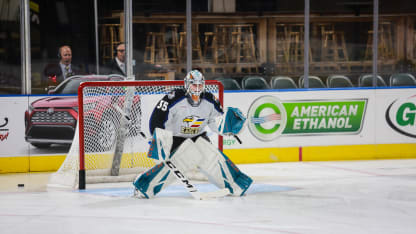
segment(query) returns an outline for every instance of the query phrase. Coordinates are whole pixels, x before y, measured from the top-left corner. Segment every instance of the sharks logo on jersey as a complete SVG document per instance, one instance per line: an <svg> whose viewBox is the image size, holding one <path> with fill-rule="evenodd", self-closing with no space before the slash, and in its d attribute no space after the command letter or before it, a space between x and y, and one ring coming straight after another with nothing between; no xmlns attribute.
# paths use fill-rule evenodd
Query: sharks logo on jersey
<svg viewBox="0 0 416 234"><path fill-rule="evenodd" d="M197 116L189 116L185 118L184 118L182 122L181 133L184 134L197 134L199 133L201 129L200 127L203 123L205 119L201 118Z"/></svg>

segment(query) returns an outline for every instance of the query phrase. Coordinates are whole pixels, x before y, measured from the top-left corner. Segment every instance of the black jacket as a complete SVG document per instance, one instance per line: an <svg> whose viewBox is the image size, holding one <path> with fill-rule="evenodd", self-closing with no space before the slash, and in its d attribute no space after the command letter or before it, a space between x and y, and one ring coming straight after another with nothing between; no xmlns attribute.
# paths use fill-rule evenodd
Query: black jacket
<svg viewBox="0 0 416 234"><path fill-rule="evenodd" d="M47 85L55 85L55 86L63 81L64 79L61 68L59 63L54 63L56 64L48 64L45 68L43 74L44 75L43 82ZM82 75L84 74L78 65L71 64L71 68L72 72L71 76L74 75Z"/></svg>
<svg viewBox="0 0 416 234"><path fill-rule="evenodd" d="M118 74L123 76L127 76L126 75L121 69L117 63L116 59L114 58L108 65L107 63L106 70L106 74Z"/></svg>

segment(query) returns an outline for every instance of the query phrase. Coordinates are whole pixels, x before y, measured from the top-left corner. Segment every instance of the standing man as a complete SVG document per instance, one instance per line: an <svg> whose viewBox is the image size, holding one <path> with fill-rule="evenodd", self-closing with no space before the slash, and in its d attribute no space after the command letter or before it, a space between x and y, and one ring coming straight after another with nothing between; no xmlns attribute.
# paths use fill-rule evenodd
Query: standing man
<svg viewBox="0 0 416 234"><path fill-rule="evenodd" d="M116 45L115 50L115 58L109 63L107 67L108 69L108 74L117 74L121 75L126 76L126 72L125 55L125 44L123 43L119 43L121 44Z"/></svg>
<svg viewBox="0 0 416 234"><path fill-rule="evenodd" d="M74 75L78 75L81 74L81 69L77 66L72 64L72 52L71 47L67 45L64 45L58 48L58 55L59 60L58 64L49 64L45 67L44 71L44 75L48 84L48 86L51 85L55 86L62 82L64 80Z"/></svg>

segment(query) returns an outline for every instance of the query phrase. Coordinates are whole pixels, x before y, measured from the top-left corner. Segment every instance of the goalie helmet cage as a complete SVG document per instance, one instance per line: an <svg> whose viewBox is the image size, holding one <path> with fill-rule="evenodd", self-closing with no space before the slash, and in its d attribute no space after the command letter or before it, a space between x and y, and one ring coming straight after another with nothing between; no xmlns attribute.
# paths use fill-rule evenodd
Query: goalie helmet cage
<svg viewBox="0 0 416 234"><path fill-rule="evenodd" d="M145 107L148 111L152 112L156 104L164 95L168 94L171 90L184 87L184 81L108 81L104 82L88 82L82 83L78 89L79 115L78 121L79 139L74 138L74 142L79 141L79 154L78 189L86 189L87 170L86 165L86 151L92 152L99 151L106 151L106 154L113 154L111 170L112 177L114 169L117 175L121 163L126 160L120 160L123 154L123 149L126 144L126 140L130 140L130 145L137 145L138 138L147 147L149 146L146 137L151 138L148 128L149 114L144 113ZM107 131L110 130L117 130L116 137L117 139L111 149L97 149L93 146L88 145L87 136L94 137L93 142L97 141L101 142L114 142L114 136L112 139L102 139L115 134L97 134L86 126L91 126L94 119L102 117L101 121L106 122L109 115L102 114L109 109L115 109L118 125L114 129L101 129ZM205 90L214 94L223 106L223 95L224 89L221 82L214 80L205 80ZM141 157L141 160L148 160L146 147L144 154L135 152L135 155L130 157ZM222 152L223 144L222 136L218 135L218 147ZM91 118L91 113L87 114L92 108L99 109L98 113L94 112ZM102 153L97 156L91 156L97 160L101 157L105 157ZM154 100L147 102L146 96L152 96ZM101 128L110 128L112 126L100 125ZM105 178L99 182L107 182ZM145 167L149 168L153 165L147 165ZM130 137L136 134L136 138ZM138 172L135 172L134 178ZM147 134L143 134L146 130ZM118 156L118 163L116 159Z"/></svg>

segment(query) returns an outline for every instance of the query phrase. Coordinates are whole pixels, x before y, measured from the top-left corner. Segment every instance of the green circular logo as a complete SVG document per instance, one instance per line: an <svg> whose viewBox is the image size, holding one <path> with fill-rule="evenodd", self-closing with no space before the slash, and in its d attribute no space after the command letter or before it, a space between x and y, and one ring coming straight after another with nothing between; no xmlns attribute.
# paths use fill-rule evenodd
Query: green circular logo
<svg viewBox="0 0 416 234"><path fill-rule="evenodd" d="M273 96L263 96L256 99L251 105L248 111L248 126L251 133L258 139L262 141L270 141L275 139L279 137L283 131L286 125L287 119L286 111L285 110L279 99Z"/></svg>

